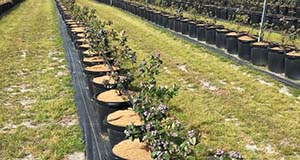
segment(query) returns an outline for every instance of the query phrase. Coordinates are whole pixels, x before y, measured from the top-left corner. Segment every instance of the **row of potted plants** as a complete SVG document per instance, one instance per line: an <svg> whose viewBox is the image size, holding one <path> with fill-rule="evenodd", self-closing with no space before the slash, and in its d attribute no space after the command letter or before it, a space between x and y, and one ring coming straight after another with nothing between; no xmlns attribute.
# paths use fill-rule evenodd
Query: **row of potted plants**
<svg viewBox="0 0 300 160"><path fill-rule="evenodd" d="M260 23L262 14L262 8L263 2L255 1L237 1L231 2L223 0L219 1L210 1L200 0L191 2L175 1L143 1L135 0L135 1L146 5L149 4L158 6L162 8L172 7L173 8L180 8L186 11L192 12L213 18L228 20L233 20L236 15L237 11L242 13L243 15L248 17L248 21L245 24L251 25ZM265 20L268 24L273 24L273 28L278 30L282 27L280 22L278 21L285 16L285 21L292 26L293 24L296 28L300 28L300 20L299 22L300 14L300 7L294 7L294 9L289 12L285 11L284 13L280 14L279 12L279 8L283 8L283 9L287 10L285 5L280 5L276 3L276 8L273 4L268 4L267 13ZM235 7L234 3L239 4ZM278 13L276 12L278 7Z"/></svg>
<svg viewBox="0 0 300 160"><path fill-rule="evenodd" d="M1 14L8 10L18 3L24 0L3 0L1 1L0 2L0 14Z"/></svg>
<svg viewBox="0 0 300 160"><path fill-rule="evenodd" d="M187 35L200 41L204 41L211 45L215 45L219 48L223 48L230 54L237 54L241 59L249 61L258 66L267 66L271 72L282 74L285 73L285 76L293 80L300 80L300 57L299 46L296 46L296 41L300 36L300 30L293 27L290 28L286 27L282 31L281 44L266 41L262 41L264 36L270 36L262 33L263 37L259 42L257 37L250 35L251 31L245 32L240 31L241 26L247 19L241 14L237 14L233 22L238 25L234 30L225 28L221 25L217 25L215 21L198 21L195 19L190 19L184 18L180 12L175 15L160 11L154 10L145 6L142 6L132 2L120 0L114 0L113 5L117 7L128 11L134 14L168 29ZM289 44L293 42L293 45Z"/></svg>
<svg viewBox="0 0 300 160"><path fill-rule="evenodd" d="M214 6L219 7L242 8L241 7L246 10L252 11L261 12L264 4L264 0L253 1L243 0L238 1L224 0L211 1L207 0L198 0L193 2L196 3ZM283 1L273 0L268 0L267 6L268 8L268 12L272 14L280 14L286 16L294 16L299 13L300 1L298 0L292 0L288 1L282 0Z"/></svg>
<svg viewBox="0 0 300 160"><path fill-rule="evenodd" d="M127 39L124 32L119 33L109 28L110 22L105 22L98 19L95 15L95 10L91 10L77 6L73 1L63 1L57 0L62 14L68 27L69 32L79 52L84 71L87 76L87 81L90 85L91 95L95 102L95 106L99 114L99 123L101 123L101 135L108 135L112 150L113 159L186 159L186 157L191 157L193 146L197 144L196 134L191 130L188 136L182 135L184 131L176 129L181 126L177 120L176 127L168 113L168 108L163 104L176 95L177 87L168 88L156 86L156 81L155 76L159 73L158 69L162 62L159 55L151 56L149 61L143 61L139 68L140 82L141 86L134 91L130 91L131 83L133 79L132 68L136 61L136 55L127 44Z"/></svg>
<svg viewBox="0 0 300 160"><path fill-rule="evenodd" d="M186 128L174 117L169 114L167 104L170 99L175 96L178 89L177 85L169 88L158 85L156 78L159 73L159 69L162 63L159 53L155 55L150 56L147 60L143 60L137 69L135 66L136 60L136 53L127 45L127 38L124 31L118 33L110 27L111 22L100 21L95 14L95 10L91 10L85 7L82 8L75 4L74 0L56 0L60 11L67 26L69 34L78 50L78 52L83 69L87 77L87 83L89 84L90 94L94 102L94 106L98 112L99 121L101 128L101 135L108 135L112 151L112 159L144 160L149 159L163 160L176 159L194 159L193 154L194 147L198 142L197 137L199 136L192 130L186 132ZM231 159L242 159L242 156L237 152L232 152L228 153L217 151L212 159L224 159L224 157ZM131 82L137 78L140 86L133 86Z"/></svg>

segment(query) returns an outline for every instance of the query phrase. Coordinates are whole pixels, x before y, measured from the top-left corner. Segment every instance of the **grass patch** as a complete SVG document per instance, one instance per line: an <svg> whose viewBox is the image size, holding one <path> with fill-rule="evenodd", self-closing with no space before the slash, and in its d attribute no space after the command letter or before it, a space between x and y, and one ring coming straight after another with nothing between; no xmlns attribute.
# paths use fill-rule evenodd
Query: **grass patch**
<svg viewBox="0 0 300 160"><path fill-rule="evenodd" d="M27 0L1 19L0 24L0 53L1 57L0 72L0 130L0 158L7 159L21 158L29 155L39 159L61 159L67 154L77 151L83 151L84 146L81 140L81 131L78 124L75 104L73 100L73 90L71 84L71 78L66 63L56 15L53 0ZM74 122L72 124L67 122Z"/></svg>
<svg viewBox="0 0 300 160"><path fill-rule="evenodd" d="M289 91L295 94L290 96L283 94L285 89L283 85L265 75L236 64L205 49L178 38L170 33L142 20L137 17L115 8L92 1L76 0L79 4L91 7L96 9L98 16L105 20L112 20L114 28L120 31L124 29L129 37L129 44L138 53L139 61L156 51L160 51L164 62L162 73L159 78L161 84L178 84L181 88L177 97L171 101L171 106L178 106L172 109L172 113L190 126L198 129L202 134L201 143L197 148L197 155L198 159L202 159L206 158L208 151L223 148L229 150L239 150L248 159L277 159L284 157L287 159L297 159L300 149L298 145L300 142L299 135L300 121L298 117L299 113L299 94L296 90L289 88ZM256 151L250 151L248 146L256 146ZM186 68L187 72L183 71L182 67Z"/></svg>

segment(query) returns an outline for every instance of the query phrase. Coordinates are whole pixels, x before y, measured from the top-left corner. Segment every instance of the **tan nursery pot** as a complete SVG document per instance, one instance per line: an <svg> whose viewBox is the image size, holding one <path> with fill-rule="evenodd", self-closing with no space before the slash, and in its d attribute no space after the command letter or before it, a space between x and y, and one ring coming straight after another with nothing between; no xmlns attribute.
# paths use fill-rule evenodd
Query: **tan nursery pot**
<svg viewBox="0 0 300 160"><path fill-rule="evenodd" d="M99 114L99 121L101 129L101 133L106 134L107 132L106 127L103 122L104 122L104 120L109 114L119 110L124 110L131 106L131 104L127 96L123 94L119 94L119 91L115 89L113 89L99 93L96 93L93 98L94 102L95 100L95 105L96 109Z"/></svg>
<svg viewBox="0 0 300 160"><path fill-rule="evenodd" d="M144 124L143 123L140 117L136 112L131 109L126 109L128 110L120 110L112 113L108 115L104 122L104 123L107 127L107 130L111 147L115 146L115 145L124 140L125 140L125 136L124 132L127 126L132 124L136 126L141 126Z"/></svg>
<svg viewBox="0 0 300 160"><path fill-rule="evenodd" d="M147 147L145 143L140 142L137 139L133 141L129 140L126 140L122 141L113 147L112 152L116 159L119 160L152 160L151 156L151 152L147 149Z"/></svg>

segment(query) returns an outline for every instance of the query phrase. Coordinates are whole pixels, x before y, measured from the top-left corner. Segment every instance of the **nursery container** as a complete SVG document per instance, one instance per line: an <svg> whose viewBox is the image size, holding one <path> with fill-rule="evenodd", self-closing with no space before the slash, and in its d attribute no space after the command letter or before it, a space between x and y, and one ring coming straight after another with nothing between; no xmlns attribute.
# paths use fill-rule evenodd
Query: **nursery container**
<svg viewBox="0 0 300 160"><path fill-rule="evenodd" d="M270 15L271 21L274 25L275 26L280 27L281 26L280 17L279 15Z"/></svg>
<svg viewBox="0 0 300 160"><path fill-rule="evenodd" d="M284 20L286 20L287 26L289 28L293 27L291 26L297 27L297 23L298 23L296 18L290 17L288 17Z"/></svg>
<svg viewBox="0 0 300 160"><path fill-rule="evenodd" d="M184 19L182 20L181 21L181 33L184 34L188 34L189 30L189 19Z"/></svg>
<svg viewBox="0 0 300 160"><path fill-rule="evenodd" d="M268 54L268 69L273 72L278 73L282 73L284 72L285 64L285 55L286 51L283 48L279 47L273 47L269 49Z"/></svg>
<svg viewBox="0 0 300 160"><path fill-rule="evenodd" d="M170 30L175 30L174 25L175 27L175 17L173 16L168 16L168 28L172 29Z"/></svg>
<svg viewBox="0 0 300 160"><path fill-rule="evenodd" d="M220 13L220 15L221 13L220 18L226 20L228 19L228 12L227 8L221 8Z"/></svg>
<svg viewBox="0 0 300 160"><path fill-rule="evenodd" d="M163 14L162 17L162 25L164 28L168 28L168 15L167 14Z"/></svg>
<svg viewBox="0 0 300 160"><path fill-rule="evenodd" d="M116 87L116 82L113 78L113 77L106 75L102 76L97 76L91 77L90 82L92 86L92 91L93 95L96 93L101 93L110 89L115 89ZM120 78L125 78L122 76L120 76ZM103 84L105 83L108 82L106 83L108 84ZM105 80L106 82L104 82Z"/></svg>
<svg viewBox="0 0 300 160"><path fill-rule="evenodd" d="M261 22L261 17L262 13L258 12L250 12L250 16L251 20L252 23L256 23L257 24Z"/></svg>
<svg viewBox="0 0 300 160"><path fill-rule="evenodd" d="M297 7L296 10L296 17L299 18L300 18L300 7Z"/></svg>
<svg viewBox="0 0 300 160"><path fill-rule="evenodd" d="M293 51L288 53L287 52L285 59L285 76L291 79L296 80L300 80L300 52Z"/></svg>
<svg viewBox="0 0 300 160"><path fill-rule="evenodd" d="M133 140L135 141L127 140L122 141L113 147L112 150L113 159L116 160L152 160L151 155L151 153L147 148L146 144L141 142L137 139ZM129 153L131 154L128 154Z"/></svg>
<svg viewBox="0 0 300 160"><path fill-rule="evenodd" d="M127 126L132 124L136 126L141 126L144 124L143 123L140 117L136 112L131 109L126 109L128 110L120 110L112 113L108 115L106 119L104 121L104 125L106 125L107 129L107 131L111 148L122 141L125 140L125 136L126 136L124 132Z"/></svg>
<svg viewBox="0 0 300 160"><path fill-rule="evenodd" d="M223 8L219 7L215 7L214 9L215 9L214 13L215 11L215 17L217 18L221 18L221 9Z"/></svg>
<svg viewBox="0 0 300 160"><path fill-rule="evenodd" d="M106 125L103 124L104 120L109 114L119 110L124 110L131 106L127 96L123 95L119 95L117 90L113 89L100 93L96 93L93 98L93 99L95 102L96 111L98 112L99 116L99 121L98 121L100 124L101 133L107 133L107 129Z"/></svg>
<svg viewBox="0 0 300 160"><path fill-rule="evenodd" d="M256 41L255 39L249 36L245 35L238 38L238 56L242 59L247 60L251 60L251 51L252 43Z"/></svg>
<svg viewBox="0 0 300 160"><path fill-rule="evenodd" d="M235 14L236 10L235 8L227 8L228 15L228 19L231 20L233 20L235 18Z"/></svg>
<svg viewBox="0 0 300 160"><path fill-rule="evenodd" d="M288 6L284 5L281 5L280 8L280 14L284 15L285 16L289 15L288 14L289 9Z"/></svg>
<svg viewBox="0 0 300 160"><path fill-rule="evenodd" d="M188 25L189 29L189 36L193 38L196 38L197 36L197 23L193 21L190 21Z"/></svg>
<svg viewBox="0 0 300 160"><path fill-rule="evenodd" d="M221 29L225 27L217 25L211 25L213 26L206 27L205 34L205 39L208 44L216 44L216 29Z"/></svg>
<svg viewBox="0 0 300 160"><path fill-rule="evenodd" d="M205 41L206 37L206 33L205 35L206 31L206 27L208 27L208 25L206 24L197 24L197 39L200 41Z"/></svg>
<svg viewBox="0 0 300 160"><path fill-rule="evenodd" d="M175 31L177 32L181 32L181 18L177 18L175 21Z"/></svg>
<svg viewBox="0 0 300 160"><path fill-rule="evenodd" d="M269 43L263 42L256 42L252 44L251 53L251 60L254 65L261 66L267 66L268 64L268 51Z"/></svg>
<svg viewBox="0 0 300 160"><path fill-rule="evenodd" d="M226 36L226 48L228 52L228 53L233 54L238 54L238 37L241 36L237 33L235 32L229 32L231 33L227 33Z"/></svg>
<svg viewBox="0 0 300 160"><path fill-rule="evenodd" d="M226 34L230 32L229 30L225 29L216 29L216 46L219 48L226 48Z"/></svg>

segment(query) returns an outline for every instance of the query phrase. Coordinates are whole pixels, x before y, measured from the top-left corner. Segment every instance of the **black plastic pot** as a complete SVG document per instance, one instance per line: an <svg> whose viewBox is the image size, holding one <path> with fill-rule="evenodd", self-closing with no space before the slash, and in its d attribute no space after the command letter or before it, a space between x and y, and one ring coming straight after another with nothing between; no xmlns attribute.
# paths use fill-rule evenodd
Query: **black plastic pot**
<svg viewBox="0 0 300 160"><path fill-rule="evenodd" d="M181 32L181 18L177 18L175 21L175 31L177 32Z"/></svg>
<svg viewBox="0 0 300 160"><path fill-rule="evenodd" d="M230 32L229 30L225 29L216 29L216 46L219 48L226 48L226 34Z"/></svg>
<svg viewBox="0 0 300 160"><path fill-rule="evenodd" d="M215 8L215 17L217 18L221 18L221 9L223 8L219 7L215 7L214 10Z"/></svg>
<svg viewBox="0 0 300 160"><path fill-rule="evenodd" d="M236 35L230 34L233 32L226 34L226 48L228 52L228 53L233 54L238 54L238 39L239 35L237 33Z"/></svg>
<svg viewBox="0 0 300 160"><path fill-rule="evenodd" d="M168 28L172 29L170 30L175 30L174 25L175 27L175 17L173 16L169 16L168 19Z"/></svg>
<svg viewBox="0 0 300 160"><path fill-rule="evenodd" d="M291 79L296 80L300 80L300 56L297 56L291 55L288 53L285 58L285 76Z"/></svg>
<svg viewBox="0 0 300 160"><path fill-rule="evenodd" d="M155 12L155 23L159 25L161 25L161 13L159 12Z"/></svg>
<svg viewBox="0 0 300 160"><path fill-rule="evenodd" d="M275 26L280 27L281 25L280 19L279 15L274 15L270 16L272 20L272 22L274 25Z"/></svg>
<svg viewBox="0 0 300 160"><path fill-rule="evenodd" d="M197 24L197 39L200 41L205 41L206 37L206 33L205 35L206 31L206 27L209 25L205 24Z"/></svg>
<svg viewBox="0 0 300 160"><path fill-rule="evenodd" d="M278 49L278 47L272 47L274 48L270 48L268 52L268 69L273 72L278 73L282 73L284 72L285 64L285 50L281 49Z"/></svg>
<svg viewBox="0 0 300 160"><path fill-rule="evenodd" d="M252 24L253 23L260 23L261 19L261 13L257 12L250 12L250 16Z"/></svg>
<svg viewBox="0 0 300 160"><path fill-rule="evenodd" d="M107 126L103 123L105 119L109 114L114 112L118 110L123 110L127 109L131 106L130 102L104 102L97 100L97 96L102 93L98 93L94 95L93 100L95 103L96 111L98 112L99 116L99 120L101 133L107 133Z"/></svg>
<svg viewBox="0 0 300 160"><path fill-rule="evenodd" d="M227 8L221 8L220 13L220 15L221 13L220 18L226 20L228 19L228 12Z"/></svg>
<svg viewBox="0 0 300 160"><path fill-rule="evenodd" d="M297 27L297 19L295 18L289 17L287 18L286 19L287 27L289 28L293 27L291 26Z"/></svg>
<svg viewBox="0 0 300 160"><path fill-rule="evenodd" d="M168 28L168 15L167 14L163 14L162 17L162 26L166 28Z"/></svg>
<svg viewBox="0 0 300 160"><path fill-rule="evenodd" d="M288 6L280 6L280 13L285 16L289 15L288 14L288 9L289 11Z"/></svg>
<svg viewBox="0 0 300 160"><path fill-rule="evenodd" d="M242 36L238 38L238 56L242 59L247 60L251 60L251 52L252 42L253 44L256 40L248 36ZM246 39L243 38L246 37Z"/></svg>
<svg viewBox="0 0 300 160"><path fill-rule="evenodd" d="M185 19L181 20L181 33L184 34L188 34L189 32L189 20L188 19Z"/></svg>
<svg viewBox="0 0 300 160"><path fill-rule="evenodd" d="M125 134L124 132L126 128L124 127L123 127L112 125L111 124L107 122L107 118L105 118L103 124L107 127L107 131L111 148L122 141L125 140L126 135Z"/></svg>
<svg viewBox="0 0 300 160"><path fill-rule="evenodd" d="M258 42L257 43L253 43L252 45L251 52L251 58L252 64L259 66L267 66L268 64L268 49L269 45L268 43Z"/></svg>
<svg viewBox="0 0 300 160"><path fill-rule="evenodd" d="M228 19L231 20L235 19L235 15L236 9L234 8L227 8L228 15Z"/></svg>
<svg viewBox="0 0 300 160"><path fill-rule="evenodd" d="M206 27L205 34L205 39L208 44L216 44L216 29L221 29L225 27L222 26L215 25L213 26Z"/></svg>
<svg viewBox="0 0 300 160"><path fill-rule="evenodd" d="M296 17L299 18L300 18L300 7L297 7L296 10Z"/></svg>
<svg viewBox="0 0 300 160"><path fill-rule="evenodd" d="M188 25L189 29L188 28L189 32L189 36L193 38L196 38L197 36L197 25L196 27L197 23L196 22L190 21Z"/></svg>

